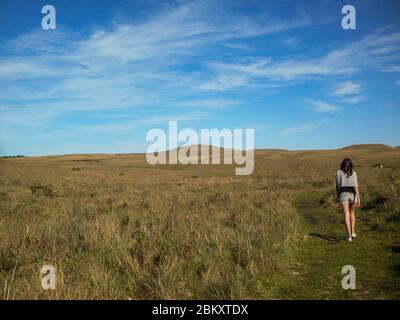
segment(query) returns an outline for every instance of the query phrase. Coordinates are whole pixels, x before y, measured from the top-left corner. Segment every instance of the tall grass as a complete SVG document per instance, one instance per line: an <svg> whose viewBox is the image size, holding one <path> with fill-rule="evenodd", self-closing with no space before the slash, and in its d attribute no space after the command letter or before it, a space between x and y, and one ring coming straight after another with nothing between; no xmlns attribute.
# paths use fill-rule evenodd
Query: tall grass
<svg viewBox="0 0 400 320"><path fill-rule="evenodd" d="M73 156L32 159L28 158L0 159L0 298L7 299L159 299L213 299L275 298L269 280L279 273L290 272L296 240L303 237L297 213L292 206L292 198L308 192L321 196L316 206L336 206L333 181L337 168L344 156L350 155L355 163L360 182L363 210L360 216L360 224L380 232L389 232L395 239L399 222L400 159L398 150L377 153L358 150L302 152L256 152L255 173L248 177L233 177L233 166L181 166L151 167L146 164L143 156L114 156L108 159L103 155L99 159L88 156ZM57 267L57 290L42 290L39 271L45 263ZM384 162L385 168L373 168L375 162Z"/></svg>
<svg viewBox="0 0 400 320"><path fill-rule="evenodd" d="M4 284L1 297L8 299L25 298L41 299L45 298L64 299L120 299L243 298L256 298L268 294L262 280L269 275L286 268L297 233L296 213L289 203L289 197L279 192L257 191L236 183L222 187L203 178L196 178L143 183L127 183L123 185L117 180L104 178L102 183L86 181L72 188L60 184L56 187L38 182L9 188L1 204L0 237L0 283ZM43 264L54 264L58 273L56 290L42 290L39 271Z"/></svg>

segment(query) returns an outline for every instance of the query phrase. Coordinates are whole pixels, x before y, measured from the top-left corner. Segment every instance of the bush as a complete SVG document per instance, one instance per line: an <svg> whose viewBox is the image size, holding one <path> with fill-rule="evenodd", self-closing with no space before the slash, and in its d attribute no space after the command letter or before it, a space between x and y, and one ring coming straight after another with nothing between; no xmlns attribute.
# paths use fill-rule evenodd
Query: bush
<svg viewBox="0 0 400 320"><path fill-rule="evenodd" d="M51 186L37 184L33 184L29 186L29 187L33 195L44 196L48 197L52 197L55 195Z"/></svg>

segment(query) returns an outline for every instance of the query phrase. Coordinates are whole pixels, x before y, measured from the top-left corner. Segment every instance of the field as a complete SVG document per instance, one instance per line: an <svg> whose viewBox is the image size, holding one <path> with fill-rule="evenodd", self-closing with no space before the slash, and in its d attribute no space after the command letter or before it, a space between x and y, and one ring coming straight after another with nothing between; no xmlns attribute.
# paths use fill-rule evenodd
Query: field
<svg viewBox="0 0 400 320"><path fill-rule="evenodd" d="M400 299L400 149L379 145L358 145L338 150L305 151L255 150L255 172L249 176L235 176L233 165L177 165L149 166L142 154L107 154L0 158L0 297L4 299ZM351 243L344 241L345 231L342 215L335 202L334 175L344 156L350 156L355 164L360 183L362 208L358 212L357 239ZM55 290L42 290L39 270L46 263L57 267L57 286ZM357 269L357 290L342 290L342 267L349 264ZM382 162L383 168L375 167Z"/></svg>

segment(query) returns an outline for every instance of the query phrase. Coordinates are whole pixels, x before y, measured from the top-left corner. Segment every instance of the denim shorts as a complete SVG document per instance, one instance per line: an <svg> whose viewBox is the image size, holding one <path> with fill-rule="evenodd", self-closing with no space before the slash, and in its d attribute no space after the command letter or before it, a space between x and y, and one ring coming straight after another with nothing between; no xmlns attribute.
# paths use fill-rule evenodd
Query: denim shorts
<svg viewBox="0 0 400 320"><path fill-rule="evenodd" d="M344 203L349 202L350 204L354 204L356 200L357 197L355 193L349 192L342 192L341 194L340 192L339 199L340 203Z"/></svg>

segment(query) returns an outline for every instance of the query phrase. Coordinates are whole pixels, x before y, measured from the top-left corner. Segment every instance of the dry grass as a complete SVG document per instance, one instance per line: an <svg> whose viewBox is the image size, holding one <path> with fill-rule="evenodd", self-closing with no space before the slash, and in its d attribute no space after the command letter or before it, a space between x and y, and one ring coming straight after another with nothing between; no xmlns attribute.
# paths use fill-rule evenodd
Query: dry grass
<svg viewBox="0 0 400 320"><path fill-rule="evenodd" d="M291 203L292 195L307 189L325 192L325 201L332 201L332 178L342 157L349 154L360 166L358 170L366 201L372 202L383 184L387 189L385 196L394 200L381 202L392 219L399 219L399 150L391 149L371 154L369 150L351 150L303 152L256 151L255 173L247 177L234 177L234 167L229 165L185 166L164 166L154 167L147 165L143 155L74 155L55 157L0 159L1 176L0 188L0 295L6 299L144 299L273 298L273 293L264 280L289 268L300 230L297 214ZM52 264L58 268L57 290L42 290L38 271L45 264ZM370 170L378 160L391 168Z"/></svg>
<svg viewBox="0 0 400 320"><path fill-rule="evenodd" d="M284 266L284 259L296 234L295 212L285 197L265 190L252 190L251 181L245 182L229 177L222 183L216 177L178 177L170 173L155 179L134 168L118 168L118 160L106 163L87 161L80 171L59 159L24 159L17 162L3 161L1 217L0 280L7 286L3 292L3 298L59 298L63 299L104 298L237 298L254 297L263 293L258 280ZM38 274L41 266L47 263L56 265L60 278L56 291L50 292L42 290ZM127 165L131 162L129 157L124 160Z"/></svg>

